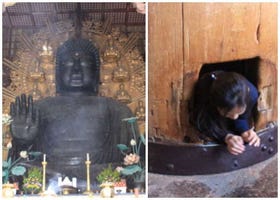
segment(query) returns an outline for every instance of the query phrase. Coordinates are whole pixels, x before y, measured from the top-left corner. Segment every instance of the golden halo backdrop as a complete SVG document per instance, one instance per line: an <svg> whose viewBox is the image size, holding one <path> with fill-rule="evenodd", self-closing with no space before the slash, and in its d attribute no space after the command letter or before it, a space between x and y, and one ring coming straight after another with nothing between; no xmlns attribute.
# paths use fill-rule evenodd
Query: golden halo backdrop
<svg viewBox="0 0 280 200"><path fill-rule="evenodd" d="M112 19L108 18L105 22L87 20L82 22L82 28L81 33L82 37L91 41L98 48L101 62L100 71L100 83L99 96L111 97L119 101L127 104L139 119L138 121L141 133L144 133L145 119L145 64L142 56L136 46L139 38L139 34L135 33L127 35L121 31L120 27L112 27ZM31 94L35 100L50 96L55 96L55 57L57 48L67 40L75 35L75 30L74 23L70 20L66 20L53 23L47 20L47 26L41 29L33 35L20 34L20 44L17 49L15 60L13 62L4 58L3 65L11 68L11 83L7 88L3 88L3 113L9 113L10 103L14 101L16 97L24 93L28 95Z"/></svg>

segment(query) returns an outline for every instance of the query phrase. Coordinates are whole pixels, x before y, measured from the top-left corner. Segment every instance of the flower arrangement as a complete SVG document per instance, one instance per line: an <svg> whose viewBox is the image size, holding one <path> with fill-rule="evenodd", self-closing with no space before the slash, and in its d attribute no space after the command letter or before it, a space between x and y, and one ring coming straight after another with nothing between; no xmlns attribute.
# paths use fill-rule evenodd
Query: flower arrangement
<svg viewBox="0 0 280 200"><path fill-rule="evenodd" d="M32 158L35 160L37 156L41 155L41 153L39 152L35 152L21 151L20 154L20 156L14 161L13 162L11 156L8 157L7 160L2 162L2 170L3 168L2 175L2 182L4 183L8 183L9 181L9 177L13 176L11 175L17 176L21 176L25 174L26 170L26 169L24 166L20 165L20 162L24 160L27 160L32 161L28 158ZM9 151L8 155L10 155L10 151L12 147L12 143L10 141L7 145L8 151Z"/></svg>
<svg viewBox="0 0 280 200"><path fill-rule="evenodd" d="M101 171L96 178L99 183L100 183L100 187L102 188L100 192L100 195L105 198L113 197L114 195L114 183L120 181L120 173L112 168L111 164L109 164L109 166Z"/></svg>
<svg viewBox="0 0 280 200"><path fill-rule="evenodd" d="M110 182L112 183L120 181L120 173L112 168L111 164L109 164L109 166L101 171L96 178L98 182L102 184L103 183Z"/></svg>
<svg viewBox="0 0 280 200"><path fill-rule="evenodd" d="M4 147L11 141L10 128L10 126L9 126L13 120L12 119L10 115L6 114L2 114L2 138ZM6 160L6 156L4 156L5 158Z"/></svg>
<svg viewBox="0 0 280 200"><path fill-rule="evenodd" d="M42 185L42 179L43 179L41 170L35 166L28 171L28 175L23 181L23 190L27 193L35 194L40 192Z"/></svg>
<svg viewBox="0 0 280 200"><path fill-rule="evenodd" d="M136 137L136 131L134 125L136 123L137 117L133 117L131 118L122 119L131 125L132 133L133 133L133 137L130 141L130 147L124 144L118 144L117 146L118 148L125 157L124 156L124 161L123 163L124 167L117 167L117 169L122 175L127 176L132 176L135 183L136 182L144 182L145 180L145 167L144 161L141 160L140 155L140 149L142 144L145 145L145 139L143 135L140 135L138 139L138 137Z"/></svg>
<svg viewBox="0 0 280 200"><path fill-rule="evenodd" d="M13 121L10 115L6 114L3 114L2 117L2 125L11 125L9 124Z"/></svg>

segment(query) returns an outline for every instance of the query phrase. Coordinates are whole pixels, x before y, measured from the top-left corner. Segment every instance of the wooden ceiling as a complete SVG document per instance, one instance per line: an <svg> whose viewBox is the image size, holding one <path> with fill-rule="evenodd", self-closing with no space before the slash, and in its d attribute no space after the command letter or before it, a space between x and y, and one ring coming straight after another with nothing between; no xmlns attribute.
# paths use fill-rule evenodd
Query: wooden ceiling
<svg viewBox="0 0 280 200"><path fill-rule="evenodd" d="M63 3L59 2L55 2L49 3L45 2L43 3L17 3L10 7L3 8L2 17L2 28L3 32L2 43L2 48L3 58L13 60L19 41L18 36L21 32L25 32L28 35L35 33L41 28L46 26L47 20L53 23L69 19L74 21L78 18L82 20L105 21L108 17L112 18L112 26L120 26L122 31L129 34L129 33L136 32L140 33L139 48L141 53L145 58L145 15L137 13L136 10L131 3L119 2L97 3L79 2L76 3L68 2ZM9 83L9 70L4 67L3 70L3 86L8 85Z"/></svg>
<svg viewBox="0 0 280 200"><path fill-rule="evenodd" d="M37 32L38 30L46 25L47 20L54 23L58 21L67 20L74 20L78 17L82 20L105 21L108 17L112 18L112 26L120 26L124 32L128 33L133 32L138 32L142 33L141 40L144 45L145 29L145 15L137 13L136 10L131 3L121 3L117 2L103 3L90 3L86 2L70 3L58 3L17 3L12 6L6 7L2 14L3 36L3 57L10 59L13 59L14 53L16 49L17 37L18 32L24 31L27 35Z"/></svg>
<svg viewBox="0 0 280 200"><path fill-rule="evenodd" d="M5 12L3 14L3 27L26 28L39 28L46 25L46 20L49 19L53 22L66 19L73 19L77 14L77 9L80 8L81 10L81 18L83 19L104 20L109 17L112 17L114 24L129 26L134 26L136 25L141 26L145 26L145 16L136 12L131 3L17 3L14 5L6 8Z"/></svg>

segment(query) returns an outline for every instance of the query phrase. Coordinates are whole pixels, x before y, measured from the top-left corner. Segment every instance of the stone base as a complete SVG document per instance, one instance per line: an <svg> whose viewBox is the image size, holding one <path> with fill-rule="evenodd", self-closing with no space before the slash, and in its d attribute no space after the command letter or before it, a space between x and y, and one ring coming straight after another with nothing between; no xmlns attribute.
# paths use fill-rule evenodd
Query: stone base
<svg viewBox="0 0 280 200"><path fill-rule="evenodd" d="M184 176L162 175L151 173L149 173L148 184L148 196L151 197L223 197L277 197L277 154L267 160L249 167L234 171L225 173L206 175Z"/></svg>

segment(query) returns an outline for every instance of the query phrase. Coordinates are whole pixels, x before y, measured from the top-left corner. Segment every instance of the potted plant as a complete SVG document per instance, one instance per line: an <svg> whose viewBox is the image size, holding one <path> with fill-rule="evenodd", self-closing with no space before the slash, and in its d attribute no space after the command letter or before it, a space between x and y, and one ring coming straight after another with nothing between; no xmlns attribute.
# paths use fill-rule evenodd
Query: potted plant
<svg viewBox="0 0 280 200"><path fill-rule="evenodd" d="M100 183L100 187L102 188L100 193L102 197L108 198L114 196L114 183L120 181L120 173L112 168L111 164L109 164L109 166L101 171L98 175L96 179Z"/></svg>
<svg viewBox="0 0 280 200"><path fill-rule="evenodd" d="M41 168L34 167L29 170L28 171L28 176L24 178L23 183L23 189L25 193L30 194L37 194L41 191L42 183L42 173L40 169Z"/></svg>

